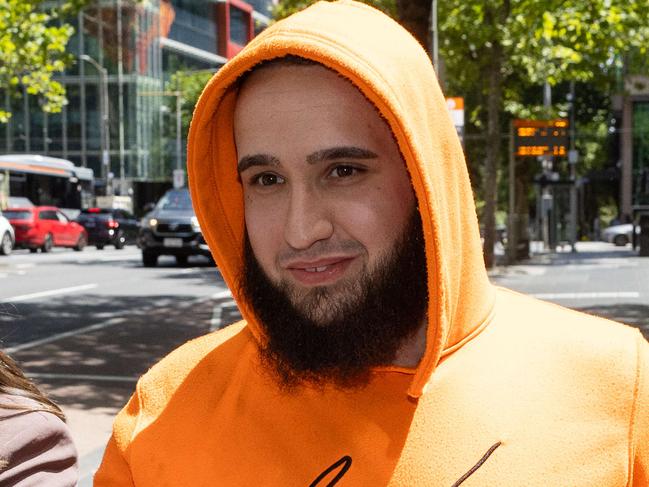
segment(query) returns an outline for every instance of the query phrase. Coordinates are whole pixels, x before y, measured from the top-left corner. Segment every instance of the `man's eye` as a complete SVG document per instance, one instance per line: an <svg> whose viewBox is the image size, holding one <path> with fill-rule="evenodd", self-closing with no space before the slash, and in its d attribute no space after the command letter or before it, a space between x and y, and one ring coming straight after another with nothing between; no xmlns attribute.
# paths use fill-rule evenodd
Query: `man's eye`
<svg viewBox="0 0 649 487"><path fill-rule="evenodd" d="M331 175L336 178L343 178L351 176L359 172L359 169L352 166L346 165L339 165L332 169Z"/></svg>
<svg viewBox="0 0 649 487"><path fill-rule="evenodd" d="M275 174L271 173L263 173L253 177L251 183L262 186L270 186L283 183L284 182L283 178Z"/></svg>

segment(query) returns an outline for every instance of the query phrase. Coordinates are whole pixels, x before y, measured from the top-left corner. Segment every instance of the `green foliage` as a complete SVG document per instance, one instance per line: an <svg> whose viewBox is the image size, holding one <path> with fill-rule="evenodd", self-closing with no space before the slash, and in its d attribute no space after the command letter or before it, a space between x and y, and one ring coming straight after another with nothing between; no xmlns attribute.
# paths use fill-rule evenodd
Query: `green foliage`
<svg viewBox="0 0 649 487"><path fill-rule="evenodd" d="M480 90L479 106L484 106L487 97L485 72L489 69L494 45L500 46L504 52L502 67L504 90L500 106L514 116L542 117L565 111L565 107L555 105L551 113L544 113L541 107L523 106L522 94L527 86L540 85L547 81L553 86L568 80L588 82L604 89L614 84L623 59L633 59L635 67L646 62L649 39L649 4L644 0L594 0L587 2L579 0L498 0L469 0L460 3L440 2L440 27L441 51L446 64L448 86L452 92L460 94ZM484 115L478 111L473 114L475 122Z"/></svg>
<svg viewBox="0 0 649 487"><path fill-rule="evenodd" d="M280 20L292 14L305 8L319 0L281 0L272 8L272 15L274 20ZM397 11L396 0L362 0L363 2L376 8L395 18L397 17Z"/></svg>
<svg viewBox="0 0 649 487"><path fill-rule="evenodd" d="M65 51L66 45L73 32L72 26L59 22L59 16L53 11L48 12L40 10L41 0L0 0L0 89L13 95L19 88L24 87L28 94L39 96L42 110L46 112L59 112L66 102L64 86L53 79L54 75L63 71L72 58ZM6 122L12 114L8 112L0 110L0 122ZM76 7L76 4L65 5L62 11L67 12Z"/></svg>
<svg viewBox="0 0 649 487"><path fill-rule="evenodd" d="M166 86L166 91L181 92L182 133L186 134L188 132L194 108L203 89L214 73L212 70L190 71L184 71L180 70L173 74Z"/></svg>
<svg viewBox="0 0 649 487"><path fill-rule="evenodd" d="M568 106L563 98L549 109L541 106L541 87L545 81L556 87L568 81L585 83L604 94L620 84L621 65L625 59L628 67L632 54L635 67L647 64L646 55L649 44L649 3L645 0L482 0L465 0L461 2L440 2L438 15L441 45L440 50L446 69L447 93L464 96L468 107L466 131L469 137L476 132L489 135L485 141L487 150L466 151L470 164L485 165L484 178L478 179L478 194L486 199L482 218L490 230L495 219L496 177L503 149L501 134L508 132L508 121L510 117L539 118L567 115ZM577 143L582 154L581 168L592 167L606 160L607 103L603 103L579 129L595 134ZM485 261L490 265L490 242L485 238ZM531 104L530 90L536 90L537 95ZM471 174L481 173L473 167Z"/></svg>

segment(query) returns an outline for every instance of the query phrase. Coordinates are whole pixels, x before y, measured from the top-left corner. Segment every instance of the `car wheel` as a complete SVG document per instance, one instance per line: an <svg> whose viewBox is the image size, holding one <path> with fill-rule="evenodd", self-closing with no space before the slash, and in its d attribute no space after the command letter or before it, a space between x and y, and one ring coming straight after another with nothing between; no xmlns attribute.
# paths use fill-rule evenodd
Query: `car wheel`
<svg viewBox="0 0 649 487"><path fill-rule="evenodd" d="M115 238L115 242L114 245L115 249L120 250L124 248L126 242L126 238L122 232L118 232L118 233Z"/></svg>
<svg viewBox="0 0 649 487"><path fill-rule="evenodd" d="M9 232L5 232L1 241L0 242L0 255L9 255L11 252L13 248L13 244L11 236Z"/></svg>
<svg viewBox="0 0 649 487"><path fill-rule="evenodd" d="M96 244L95 246L97 250L103 250L104 248L104 244Z"/></svg>
<svg viewBox="0 0 649 487"><path fill-rule="evenodd" d="M87 241L86 237L82 234L80 234L76 244L73 248L76 251L82 251L85 247L87 245Z"/></svg>
<svg viewBox="0 0 649 487"><path fill-rule="evenodd" d="M184 255L178 255L175 257L176 263L179 266L186 266L188 262L188 256Z"/></svg>
<svg viewBox="0 0 649 487"><path fill-rule="evenodd" d="M41 245L41 250L43 253L47 253L51 251L53 246L53 242L51 234L46 235L46 236L42 246Z"/></svg>
<svg viewBox="0 0 649 487"><path fill-rule="evenodd" d="M142 260L144 267L155 267L157 264L158 258L158 254L148 250L143 250L142 253Z"/></svg>
<svg viewBox="0 0 649 487"><path fill-rule="evenodd" d="M39 250L36 248L31 248L29 249L30 253L35 253Z"/></svg>
<svg viewBox="0 0 649 487"><path fill-rule="evenodd" d="M617 246L626 246L629 241L628 237L626 235L620 234L622 235L616 235L613 240L613 243Z"/></svg>

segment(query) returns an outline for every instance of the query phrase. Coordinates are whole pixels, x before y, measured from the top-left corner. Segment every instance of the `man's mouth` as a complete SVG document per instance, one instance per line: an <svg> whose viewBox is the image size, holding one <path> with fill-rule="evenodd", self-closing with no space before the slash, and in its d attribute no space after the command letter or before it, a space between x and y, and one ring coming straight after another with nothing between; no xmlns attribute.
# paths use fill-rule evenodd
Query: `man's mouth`
<svg viewBox="0 0 649 487"><path fill-rule="evenodd" d="M324 272L330 266L322 266L320 267L304 268L303 270L307 272L311 272L313 273L320 272Z"/></svg>
<svg viewBox="0 0 649 487"><path fill-rule="evenodd" d="M335 257L309 262L298 262L292 263L286 267L292 277L300 283L309 286L331 284L342 276L355 258L353 257Z"/></svg>

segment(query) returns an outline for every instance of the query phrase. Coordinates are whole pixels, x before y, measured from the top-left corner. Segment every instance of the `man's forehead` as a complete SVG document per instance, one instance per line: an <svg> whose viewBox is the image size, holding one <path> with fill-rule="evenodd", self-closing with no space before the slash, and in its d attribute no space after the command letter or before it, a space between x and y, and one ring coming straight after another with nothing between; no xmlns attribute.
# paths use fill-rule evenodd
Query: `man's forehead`
<svg viewBox="0 0 649 487"><path fill-rule="evenodd" d="M270 100L277 98L285 99L299 97L308 87L323 93L317 100L325 102L329 100L323 94L330 91L356 93L360 95L360 91L349 81L333 70L317 63L305 65L299 65L279 63L263 65L246 74L239 83L239 91L237 99L237 106L243 102L247 102L250 98L257 99L262 98Z"/></svg>

